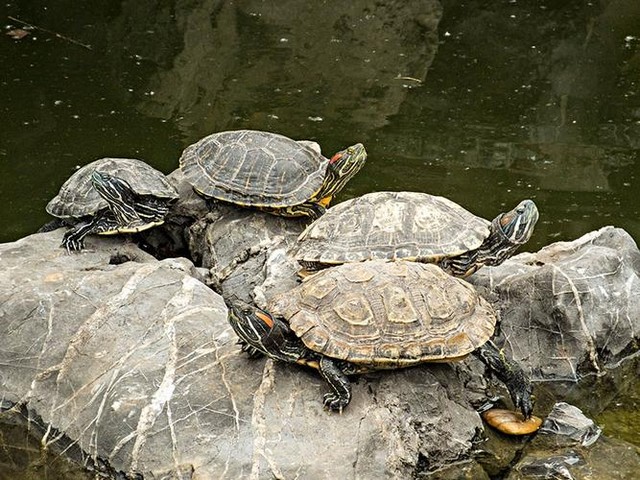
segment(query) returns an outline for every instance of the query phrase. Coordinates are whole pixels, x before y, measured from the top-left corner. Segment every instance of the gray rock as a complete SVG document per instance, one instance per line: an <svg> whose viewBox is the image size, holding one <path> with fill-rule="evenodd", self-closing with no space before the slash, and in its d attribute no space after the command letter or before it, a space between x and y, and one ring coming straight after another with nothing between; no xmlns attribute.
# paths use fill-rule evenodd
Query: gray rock
<svg viewBox="0 0 640 480"><path fill-rule="evenodd" d="M571 242L560 242L552 244L535 253L524 253L513 257L500 266L483 268L470 278L471 282L489 292L487 296L494 299L501 313L501 334L497 341L503 343L506 351L528 368L534 379L577 382L585 375L604 372L604 368L611 368L637 350L637 343L640 333L640 252L632 238L621 228L605 227Z"/></svg>
<svg viewBox="0 0 640 480"><path fill-rule="evenodd" d="M602 431L593 421L585 416L580 409L565 402L557 402L546 418L539 432L542 435L551 435L556 436L556 443L561 444L580 445L584 447L588 447L598 440Z"/></svg>
<svg viewBox="0 0 640 480"><path fill-rule="evenodd" d="M196 221L189 229L187 234L190 250L193 256L202 266L210 271L210 285L224 297L240 303L265 307L267 298L278 293L287 291L298 283L297 272L300 267L287 252L305 225L304 220L289 219L249 209L244 209L217 203L205 217Z"/></svg>
<svg viewBox="0 0 640 480"><path fill-rule="evenodd" d="M69 255L59 246L62 230L31 236L14 243L0 246L0 335L3 339L1 388L3 405L24 406L50 426L41 441L44 446L62 441L61 432L85 452L84 462L97 465L107 462L113 469L128 472L154 472L176 469L180 464L203 465L223 465L230 454L241 446L226 440L240 425L236 404L251 404L251 397L231 391L221 362L235 350L235 339L226 323L226 309L221 298L192 276L194 269L189 262L177 260L157 261L131 244L124 244L121 239L92 238L85 253ZM251 380L240 373L238 380L251 386Z"/></svg>
<svg viewBox="0 0 640 480"><path fill-rule="evenodd" d="M81 462L104 470L144 474L145 478L179 477L188 478L373 478L452 478L477 475L482 464L474 460L483 427L474 407L487 400L487 388L482 365L474 358L455 364L435 364L362 376L353 383L353 403L340 415L326 413L320 400L327 387L316 371L263 359L251 360L240 354L221 298L196 278L201 272L185 259L156 260L121 237L88 239L86 252L70 255L60 248L61 229L0 246L0 335L4 342L0 352L2 405L26 410L45 427L41 443L69 453L71 444L82 453ZM287 269L287 250L300 228L293 221L233 207L217 207L192 225L187 237L198 248L225 294L240 294L254 303L295 278ZM557 244L527 258L549 258L545 265L516 262L489 271L507 329L513 316L504 314L505 308L517 309L505 292L531 294L531 286L514 273L514 264L527 275L533 270L563 272L564 285L585 283L596 273L582 270L581 258L591 258L593 270L617 266L615 273L604 278L612 293L620 291L619 281L628 285L619 310L634 308L637 277L631 259L638 256L618 229L606 229L570 244ZM521 362L525 366L546 361L544 336L536 337L540 343L527 342L519 335L517 345L529 348ZM538 472L539 458L551 458L551 453L530 451L513 473ZM537 290L537 301L543 305L569 301L557 290ZM562 468L576 456L585 466L593 462L589 449L578 454L560 453ZM590 324L596 304L582 297L582 315ZM625 328L616 335L636 333L639 318L630 316ZM528 328L527 335L542 335L538 328ZM513 440L513 451L523 448L521 442ZM634 350L621 348L616 359ZM602 438L591 446L609 445ZM581 352L588 356L589 344Z"/></svg>
<svg viewBox="0 0 640 480"><path fill-rule="evenodd" d="M538 479L579 480L624 480L637 478L640 465L640 453L637 447L623 441L602 437L588 448L577 445L560 447L554 443L549 444L539 436L528 445L522 457L513 467L505 480L534 480Z"/></svg>
<svg viewBox="0 0 640 480"><path fill-rule="evenodd" d="M0 246L0 322L3 408L25 408L46 427L41 443L62 450L73 444L82 452L81 461L99 470L141 473L150 478L179 474L199 478L289 478L297 475L309 478L406 478L423 469L434 470L469 457L473 438L483 426L471 403L484 397L483 367L474 361L371 374L354 383L352 406L339 416L324 411L320 397L327 387L316 372L267 360L250 360L241 354L226 319L226 309L220 297L192 276L198 273L186 259L156 260L120 238L91 237L84 253L70 255L60 248L61 229Z"/></svg>

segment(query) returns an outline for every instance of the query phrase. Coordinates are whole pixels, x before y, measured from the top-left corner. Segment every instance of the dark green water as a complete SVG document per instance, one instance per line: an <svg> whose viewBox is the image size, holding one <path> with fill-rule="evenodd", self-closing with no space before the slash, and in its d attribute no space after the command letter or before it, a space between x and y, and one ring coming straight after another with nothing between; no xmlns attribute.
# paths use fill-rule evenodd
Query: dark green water
<svg viewBox="0 0 640 480"><path fill-rule="evenodd" d="M376 190L416 190L447 196L487 219L525 198L533 198L540 209L540 222L528 248L532 250L557 240L570 240L606 225L620 226L640 240L640 2L633 0L604 2L564 1L515 2L444 1L440 23L432 11L395 18L395 25L406 22L406 31L393 30L394 22L376 24L376 11L366 11L352 23L353 5L343 16L329 5L284 2L300 12L283 13L268 2L132 2L61 2L8 2L7 14L41 27L18 41L4 34L0 39L2 71L0 78L0 242L13 241L34 231L48 219L43 207L75 168L103 156L140 157L166 173L174 170L183 147L212 131L242 128L264 129L319 142L326 156L348 144L364 142L370 161L337 200ZM615 435L618 427L627 440L624 424L638 424L636 407L607 418L606 432ZM325 49L315 45L324 30L335 36ZM22 27L18 22L3 17L3 26Z"/></svg>
<svg viewBox="0 0 640 480"><path fill-rule="evenodd" d="M38 29L19 41L3 35L0 47L3 63L0 91L2 120L0 144L0 212L3 222L0 241L12 241L37 229L47 218L43 208L75 167L102 156L131 156L143 158L167 173L174 169L184 146L215 129L252 128L273 130L298 138L318 140L326 154L355 141L363 141L370 153L367 168L350 184L341 199L374 190L416 190L445 195L487 218L527 197L535 199L542 217L530 247L534 249L555 240L570 239L605 225L618 225L639 239L640 126L639 63L640 8L631 3L617 14L576 2L548 2L545 8L515 5L495 11L449 2L439 26L437 51L423 83L405 80L358 89L369 80L355 74L332 89L354 85L364 98L332 106L332 92L304 93L304 74L287 76L268 66L283 60L291 68L286 49L293 41L289 32L257 26L259 17L235 13L236 35L246 33L237 43L246 58L227 63L219 77L195 79L192 71L185 72L185 83L165 81L164 88L204 89L172 98L167 92L155 91L168 76L198 68L198 58L179 58L183 33L164 23L177 15L156 10L142 21L131 4L109 9L100 1L90 10L65 1L47 9L25 2L13 3L9 14L92 46L92 51ZM214 61L203 65L203 75L219 71ZM215 55L223 42L204 53ZM251 78L242 74L253 67ZM164 97L154 105L154 95ZM397 71L410 77L412 71Z"/></svg>

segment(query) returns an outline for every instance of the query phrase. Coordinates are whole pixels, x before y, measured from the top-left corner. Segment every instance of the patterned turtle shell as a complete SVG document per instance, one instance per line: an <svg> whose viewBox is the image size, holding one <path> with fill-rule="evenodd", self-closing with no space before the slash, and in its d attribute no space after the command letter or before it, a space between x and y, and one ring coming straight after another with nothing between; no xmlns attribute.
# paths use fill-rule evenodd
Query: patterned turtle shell
<svg viewBox="0 0 640 480"><path fill-rule="evenodd" d="M309 146L308 142L299 142L275 133L248 130L222 132L210 135L191 145L185 149L180 159L180 166L187 180L202 195L242 206L281 208L302 204L311 199L319 192L325 178L328 160Z"/></svg>
<svg viewBox="0 0 640 480"><path fill-rule="evenodd" d="M91 177L94 171L100 171L125 180L137 194L157 197L170 200L178 199L178 195L176 191L166 178L164 174L139 159L115 158L103 158L85 165L73 174L62 186L59 192L46 206L46 210L49 214L61 218L80 218L93 215L99 211L108 207L107 203L92 186Z"/></svg>
<svg viewBox="0 0 640 480"><path fill-rule="evenodd" d="M320 263L325 264L336 264L374 259L403 259L434 263L446 258L462 254L479 247L489 235L491 222L476 216L447 198L416 192L375 192L343 202L327 210L325 214L306 228L300 236L293 253L297 260L304 264Z"/></svg>
<svg viewBox="0 0 640 480"><path fill-rule="evenodd" d="M402 261L391 262L376 260L359 263L347 264L324 270L308 278L293 290L274 298L269 308L272 314L284 317L306 346L312 350L333 358L347 361L369 368L396 368L424 362L456 360L465 356L486 342L493 334L497 318L493 308L464 280L448 275L436 265Z"/></svg>

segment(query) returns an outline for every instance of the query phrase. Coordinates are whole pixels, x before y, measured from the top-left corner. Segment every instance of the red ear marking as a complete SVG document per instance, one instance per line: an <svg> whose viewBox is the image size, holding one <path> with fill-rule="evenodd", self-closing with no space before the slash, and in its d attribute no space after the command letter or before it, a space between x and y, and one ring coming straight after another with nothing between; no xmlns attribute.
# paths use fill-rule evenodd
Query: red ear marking
<svg viewBox="0 0 640 480"><path fill-rule="evenodd" d="M270 328L273 328L274 325L272 317L268 314L267 313L260 310L256 310L255 315L262 321Z"/></svg>
<svg viewBox="0 0 640 480"><path fill-rule="evenodd" d="M330 159L329 163L332 164L336 163L338 161L342 158L343 154L343 152L338 152Z"/></svg>

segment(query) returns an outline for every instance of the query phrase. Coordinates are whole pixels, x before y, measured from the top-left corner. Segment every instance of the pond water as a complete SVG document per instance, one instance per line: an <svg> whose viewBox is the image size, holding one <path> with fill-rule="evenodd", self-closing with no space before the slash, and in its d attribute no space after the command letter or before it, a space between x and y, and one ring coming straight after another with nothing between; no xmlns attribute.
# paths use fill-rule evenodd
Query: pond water
<svg viewBox="0 0 640 480"><path fill-rule="evenodd" d="M640 3L634 0L603 2L566 1L510 2L412 1L397 9L380 2L368 8L360 4L244 1L154 2L145 1L91 2L91 8L72 1L40 2L8 2L8 15L0 45L3 62L0 90L2 123L0 141L0 242L12 241L33 232L49 219L43 208L65 180L77 167L103 156L142 158L167 174L175 168L183 147L213 131L243 128L268 130L319 142L326 156L350 143L363 142L369 153L368 164L339 197L338 201L376 190L416 190L446 196L487 219L529 197L537 202L541 220L527 249L534 250L553 241L570 240L606 225L618 226L640 239ZM636 407L607 419L606 432L616 436L616 424L639 422Z"/></svg>

